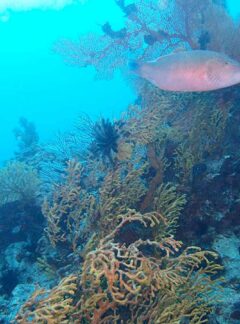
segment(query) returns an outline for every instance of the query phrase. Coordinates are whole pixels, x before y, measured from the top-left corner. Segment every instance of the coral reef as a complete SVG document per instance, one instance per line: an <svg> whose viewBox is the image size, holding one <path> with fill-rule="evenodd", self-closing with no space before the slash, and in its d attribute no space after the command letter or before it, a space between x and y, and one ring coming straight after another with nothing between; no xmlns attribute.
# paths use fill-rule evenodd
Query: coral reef
<svg viewBox="0 0 240 324"><path fill-rule="evenodd" d="M198 178L206 176L209 166L204 167L205 163L223 154L221 143L226 140L228 123L228 119L238 97L227 90L223 93L210 94L202 97L195 95L178 96L174 95L164 96L161 91L154 90L154 102L148 114L148 91L153 91L153 87L143 88L143 108L130 108L129 113L120 120L118 132L122 142L132 145L126 160L118 160L112 165L108 164L98 170L98 161L90 159L83 167L78 161L69 161L65 174L43 205L43 212L47 220L46 232L58 256L57 273L65 276L75 272L79 277L79 282L71 300L71 306L64 316L74 323L102 323L122 321L131 323L147 321L157 323L176 323L189 319L191 323L208 323L217 310L216 301L221 294L220 283L217 273L222 270L216 253L196 247L195 243L209 247L204 241L194 239L190 231L194 231L200 220L199 212L205 202L196 191ZM188 164L187 173L182 177L182 164L178 163L178 149L184 145L194 158L192 164ZM43 293L41 306L35 301L30 299L20 313L20 319L30 313L34 307L36 315L48 302ZM43 249L40 264L42 268L49 272L45 251ZM175 234L184 241L188 241L190 247L183 249L181 241L173 239ZM209 205L206 216L214 218L214 212ZM142 124L152 126L143 130L143 135L139 129ZM74 261L74 267L71 262L63 262L67 255ZM210 102L215 108L208 112ZM182 123L185 118L191 123ZM221 110L223 103L226 111ZM224 313L224 318L231 315ZM231 151L231 146L225 146ZM72 251L75 257L70 257Z"/></svg>
<svg viewBox="0 0 240 324"><path fill-rule="evenodd" d="M235 324L239 322L240 291L238 270L239 266L240 202L240 152L239 148L240 132L239 86L208 93L176 93L164 92L145 82L135 82L138 98L119 119L113 122L106 119L92 120L88 115L82 115L71 132L59 134L51 142L40 144L32 124L23 120L19 131L20 152L30 145L41 149L32 155L17 154L16 159L0 169L0 230L1 234L0 269L0 321L22 323L157 323L161 324L206 323ZM65 41L58 45L58 49L80 66L93 65L102 77L111 76L116 66L124 71L129 59L147 60L181 47L219 50L239 58L239 40L234 44L239 27L229 18L222 1L190 1L177 0L164 7L164 2L139 0L132 3L122 0L116 0L116 5L124 15L124 26L116 30L107 21L102 27L102 35L88 35L80 39L80 44ZM36 199L39 192L44 199Z"/></svg>
<svg viewBox="0 0 240 324"><path fill-rule="evenodd" d="M39 281L44 288L26 302L16 317L19 324L44 315L46 321L52 322L50 309L59 309L60 320L75 323L105 323L122 321L128 323L176 323L188 321L192 323L206 323L218 319L220 323L227 319L232 324L237 316L238 286L228 289L233 282L229 275L230 271L220 245L214 244L216 235L225 236L227 231L239 233L239 223L237 219L239 208L239 152L235 150L240 133L236 124L240 118L238 106L239 96L237 88L202 95L184 94L167 94L144 84L141 88L142 106L131 106L128 111L116 124L119 142L127 148L123 160L114 155L114 163L104 163L103 159L93 158L90 153L82 164L79 159L66 161L66 167L61 167L61 176L51 190L45 191L46 196L42 210L46 220L46 229L35 246L34 265L55 285L61 278L76 278L74 291L64 297L54 298L56 291L61 291L62 282L55 288L47 287L45 279ZM225 292L230 305L223 312L220 300ZM3 281L12 276L15 269L21 273L21 267L13 268L9 266ZM219 277L222 272L221 260L225 266L227 273L225 282L221 283ZM87 134L83 141L89 145L93 139ZM180 151L181 147L185 158L189 155L184 165ZM25 254L26 246L22 244L20 250ZM21 289L19 281L13 291ZM25 299L29 299L30 286ZM218 256L212 249L217 250L222 260ZM228 131L234 126L234 132ZM35 281L31 276L31 283Z"/></svg>

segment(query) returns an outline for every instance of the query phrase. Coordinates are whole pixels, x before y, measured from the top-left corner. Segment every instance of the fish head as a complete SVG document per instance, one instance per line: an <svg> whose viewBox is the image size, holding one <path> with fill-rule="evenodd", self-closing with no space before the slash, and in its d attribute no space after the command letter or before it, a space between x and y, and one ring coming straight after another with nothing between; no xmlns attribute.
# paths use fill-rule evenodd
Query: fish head
<svg viewBox="0 0 240 324"><path fill-rule="evenodd" d="M224 55L220 56L210 60L207 65L207 76L209 81L214 84L220 88L233 85L239 83L240 83L240 63Z"/></svg>
<svg viewBox="0 0 240 324"><path fill-rule="evenodd" d="M157 80L158 70L155 65L150 62L151 63L146 63L140 64L138 69L139 70L135 71L138 75L147 80L151 82L152 84L157 85Z"/></svg>

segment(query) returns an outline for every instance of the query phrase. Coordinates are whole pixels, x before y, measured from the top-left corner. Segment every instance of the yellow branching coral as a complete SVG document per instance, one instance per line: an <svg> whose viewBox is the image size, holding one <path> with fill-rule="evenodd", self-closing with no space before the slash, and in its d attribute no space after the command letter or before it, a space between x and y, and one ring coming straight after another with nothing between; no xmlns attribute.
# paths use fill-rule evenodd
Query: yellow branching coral
<svg viewBox="0 0 240 324"><path fill-rule="evenodd" d="M127 134L133 143L141 145L147 145L153 143L157 141L162 141L167 138L173 138L176 134L177 130L170 127L166 127L166 123L169 119L172 114L173 108L173 104L170 99L166 96L161 95L160 89L152 88L149 90L148 86L146 91L151 91L156 94L158 102L151 101L142 106L129 106L127 111L122 117L123 125L119 130L123 135Z"/></svg>
<svg viewBox="0 0 240 324"><path fill-rule="evenodd" d="M127 213L117 216L115 229L100 241L99 246L86 254L81 273L80 283L75 275L65 278L57 287L50 291L41 290L35 293L22 308L16 318L16 322L20 324L31 322L40 323L58 323L93 324L124 323L128 324L139 323L179 324L185 318L189 318L189 323L196 324L201 324L205 323L212 306L212 290L217 284L213 278L221 268L215 261L217 256L214 252L203 251L199 248L191 247L180 252L182 242L177 241L171 236L165 236L165 230L168 226L168 220L156 211L143 214L129 209ZM154 228L158 228L162 235L156 235Z"/></svg>
<svg viewBox="0 0 240 324"><path fill-rule="evenodd" d="M221 267L214 262L216 254L193 247L185 250L178 256L174 256L182 246L181 242L177 241L172 237L162 237L156 242L153 237L145 239L140 238L130 244L118 243L118 237L122 235L128 226L137 222L143 225L146 230L161 226L167 226L167 220L159 213L153 213L141 214L130 210L127 214L119 217L120 222L112 233L102 240L97 249L87 254L83 267L81 282L83 292L74 317L78 318L75 323L117 323L117 321L124 321L124 323L157 323L166 324L179 323L184 316L188 317L191 323L205 323L207 315L211 309L208 294L213 287L214 283L209 275L216 274ZM147 254L152 252L152 256L144 254L148 250ZM161 252L156 253L157 249Z"/></svg>
<svg viewBox="0 0 240 324"><path fill-rule="evenodd" d="M215 154L221 150L222 144L221 144L225 134L228 114L228 110L231 106L222 108L218 107L214 110L209 109L209 104L206 100L199 106L199 110L194 112L194 115L191 122L191 126L182 141L179 145L176 150L175 164L179 172L179 178L184 182L190 179L192 167L197 163L201 162L206 154ZM216 102L212 104L216 106Z"/></svg>
<svg viewBox="0 0 240 324"><path fill-rule="evenodd" d="M134 161L121 162L113 169L105 171L105 177L101 184L100 188L95 188L93 195L81 186L87 183L82 176L82 166L75 161L69 161L64 180L61 185L56 185L52 199L46 199L42 208L43 213L47 220L47 226L46 231L51 243L54 247L59 244L64 243L70 244L73 250L75 250L78 242L79 237L84 235L93 231L98 233L98 239L110 232L115 226L115 215L122 213L128 209L135 207L146 192L143 176L147 169L147 164L135 158ZM84 222L84 230L82 225Z"/></svg>
<svg viewBox="0 0 240 324"><path fill-rule="evenodd" d="M171 233L175 231L178 221L178 219L186 203L186 196L187 195L178 193L176 186L170 183L166 183L168 184L161 184L159 188L156 191L154 201L153 209L161 213L167 218L169 226L169 231L170 229Z"/></svg>
<svg viewBox="0 0 240 324"><path fill-rule="evenodd" d="M42 210L45 217L46 217L48 225L46 231L53 246L61 242L69 242L73 250L75 250L79 236L80 226L83 219L86 215L86 213L91 213L94 209L95 200L94 197L81 187L80 182L82 171L82 167L77 161L69 161L63 184L57 185L56 186L53 196L52 201L45 200Z"/></svg>
<svg viewBox="0 0 240 324"><path fill-rule="evenodd" d="M144 195L146 191L146 187L142 178L147 169L147 164L140 161L135 161L121 164L115 169L109 172L106 176L103 184L100 190L99 210L100 214L100 222L99 224L102 236L108 233L115 228L116 215L120 214L124 212L130 208L134 208L139 202Z"/></svg>
<svg viewBox="0 0 240 324"><path fill-rule="evenodd" d="M48 291L43 289L36 291L31 297L22 307L15 319L17 324L35 323L44 324L48 323L50 324L69 323L69 316L74 310L74 300L78 285L78 277L74 275L70 275L62 280L57 287L53 289Z"/></svg>
<svg viewBox="0 0 240 324"><path fill-rule="evenodd" d="M122 117L122 119L124 122L124 126L121 130L121 132L129 134L131 139L134 143L138 143L144 145L153 142L156 137L156 125L159 125L161 121L158 115L156 115L155 110L151 111L147 109L143 109L138 106L130 106L127 111Z"/></svg>
<svg viewBox="0 0 240 324"><path fill-rule="evenodd" d="M166 159L165 148L169 146L169 142L175 149L175 169L180 181L186 182L190 179L192 167L197 163L201 162L206 154L215 154L221 151L221 145L225 132L229 113L234 101L234 93L227 89L222 92L200 94L196 93L183 94L181 93L164 93L155 87L145 83L140 86L140 94L142 98L141 108L135 107L130 107L124 126L125 133L129 133L134 142L145 146L148 151L153 145L155 154L158 158L162 156L163 160L168 165L169 161ZM155 156L150 151L149 159L151 165L151 158ZM149 198L146 206L150 202ZM162 184L159 181L158 185Z"/></svg>
<svg viewBox="0 0 240 324"><path fill-rule="evenodd" d="M0 205L10 202L16 201L18 200L24 203L30 202L37 197L39 190L40 181L36 171L25 163L24 162L12 161L0 170Z"/></svg>
<svg viewBox="0 0 240 324"><path fill-rule="evenodd" d="M180 143L175 152L176 156L175 157L175 164L177 171L177 175L180 181L184 183L188 181L190 181L189 180L191 176L192 168L196 163L200 161L199 155L195 156L194 156L193 152L189 149L187 141L186 143L181 142L183 143Z"/></svg>
<svg viewBox="0 0 240 324"><path fill-rule="evenodd" d="M212 292L218 290L218 295L221 295L220 279L211 279L223 268L214 261L217 257L216 253L209 251L203 251L199 248L195 247L189 247L178 257L173 262L175 267L182 270L180 270L183 281L181 286L180 284L175 292L177 294L172 296L167 296L165 300L164 299L165 308L161 307L154 309L150 317L155 319L154 323L164 324L167 323L174 323L178 324L183 319L188 319L190 324L200 324L209 322L207 315L211 312L213 304L216 304L216 295Z"/></svg>
<svg viewBox="0 0 240 324"><path fill-rule="evenodd" d="M141 203L141 211L148 211L153 202L155 192L159 186L163 181L164 173L171 163L166 155L166 148L169 143L179 142L181 140L182 136L180 129L175 122L176 115L181 112L182 107L179 103L179 99L176 94L165 95L158 89L145 83L140 89L143 100L141 107L135 106L130 106L123 118L123 126L121 126L120 131L124 136L129 136L133 144L136 146L144 147L145 153L149 166L152 170L152 177L149 177L149 183L146 195ZM174 123L174 128L170 125Z"/></svg>

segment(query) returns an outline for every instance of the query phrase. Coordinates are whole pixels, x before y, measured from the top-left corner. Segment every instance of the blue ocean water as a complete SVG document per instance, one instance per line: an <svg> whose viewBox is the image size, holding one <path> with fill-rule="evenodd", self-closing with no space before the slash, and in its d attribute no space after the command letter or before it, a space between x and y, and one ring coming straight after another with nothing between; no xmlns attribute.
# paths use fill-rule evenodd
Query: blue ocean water
<svg viewBox="0 0 240 324"><path fill-rule="evenodd" d="M7 324L47 323L92 324L105 323L148 324L240 324L240 197L240 87L225 76L239 76L233 68L240 68L236 61L240 59L239 38L240 4L238 0L203 0L211 14L206 11L197 0L0 0L0 241L0 323ZM178 60L183 49L211 55L209 81L216 91L164 91L154 79L157 63L142 64L157 57L159 53L170 54L173 48ZM143 65L150 74L138 76L136 71ZM198 81L195 73L189 88ZM234 62L220 53L232 55ZM188 79L183 68L183 84ZM193 12L188 8L197 8L200 12ZM176 70L167 81L178 74ZM189 61L196 69L195 60Z"/></svg>
<svg viewBox="0 0 240 324"><path fill-rule="evenodd" d="M80 35L90 31L100 33L100 26L108 20L117 28L122 22L123 16L112 0L106 0L103 4L96 0L85 1L85 2L73 1L66 1L66 5L59 9L54 8L55 1L45 1L51 4L46 8L41 4L34 10L30 0L26 10L21 10L21 4L16 11L13 4L9 9L3 10L0 17L1 34L0 63L0 70L1 108L0 115L1 125L0 130L1 160L7 159L12 156L15 143L11 130L17 125L19 117L25 117L35 123L41 137L44 141L59 130L64 130L70 128L80 112L84 111L93 116L103 115L112 118L117 117L133 99L133 92L118 73L112 81L95 81L93 69L80 69L66 65L61 57L53 52L54 43L61 38L70 38L77 39Z"/></svg>

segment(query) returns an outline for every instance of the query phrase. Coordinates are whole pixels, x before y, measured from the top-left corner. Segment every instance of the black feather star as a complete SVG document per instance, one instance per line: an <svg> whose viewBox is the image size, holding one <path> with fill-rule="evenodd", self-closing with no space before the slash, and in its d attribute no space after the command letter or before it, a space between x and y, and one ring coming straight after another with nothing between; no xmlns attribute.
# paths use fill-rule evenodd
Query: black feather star
<svg viewBox="0 0 240 324"><path fill-rule="evenodd" d="M118 149L118 143L119 135L116 129L114 124L109 121L109 119L103 119L103 117L100 121L96 122L92 128L92 136L93 140L91 146L91 151L95 154L102 157L103 158L108 158L110 162L113 162L112 157L112 153L117 153Z"/></svg>

